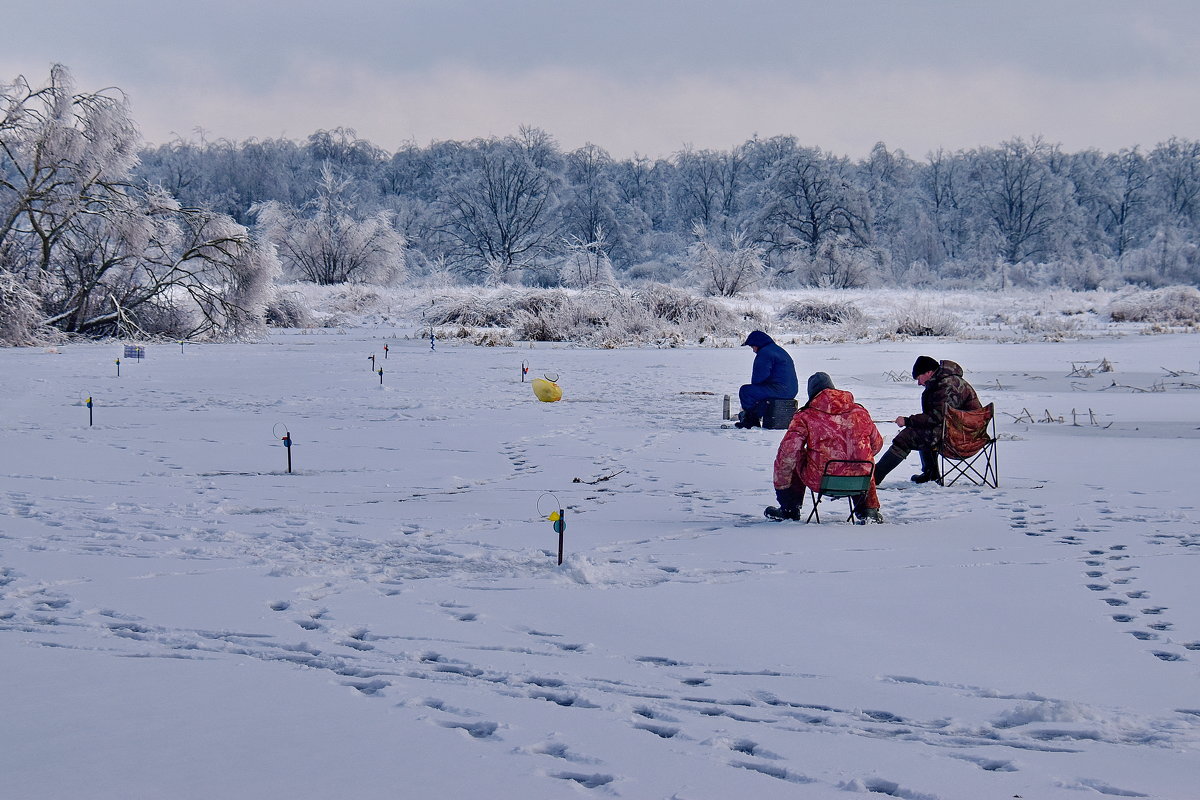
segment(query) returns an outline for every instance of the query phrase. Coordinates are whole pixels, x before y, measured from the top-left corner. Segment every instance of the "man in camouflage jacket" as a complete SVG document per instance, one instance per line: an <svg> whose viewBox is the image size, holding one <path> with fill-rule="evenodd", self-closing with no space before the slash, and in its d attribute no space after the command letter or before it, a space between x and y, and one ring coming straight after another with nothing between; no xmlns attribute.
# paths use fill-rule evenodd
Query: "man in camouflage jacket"
<svg viewBox="0 0 1200 800"><path fill-rule="evenodd" d="M963 377L961 365L949 360L938 361L928 356L920 356L913 365L912 376L923 389L921 400L922 410L919 414L897 417L894 422L903 429L895 437L889 449L875 466L875 484L879 484L887 474L902 463L912 450L919 450L923 471L910 479L917 483L940 480L936 453L942 430L945 409L978 410L982 408L975 390Z"/></svg>

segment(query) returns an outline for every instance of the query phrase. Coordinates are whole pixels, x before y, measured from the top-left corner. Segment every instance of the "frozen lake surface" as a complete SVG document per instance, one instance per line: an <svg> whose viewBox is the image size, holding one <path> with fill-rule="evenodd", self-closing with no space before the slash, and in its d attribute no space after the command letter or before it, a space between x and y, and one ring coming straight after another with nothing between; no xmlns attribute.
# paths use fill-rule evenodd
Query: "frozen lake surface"
<svg viewBox="0 0 1200 800"><path fill-rule="evenodd" d="M915 455L880 488L885 525L847 526L832 505L820 526L766 521L771 463L782 432L723 428L720 398L748 379L751 356L743 347L599 350L552 346L493 348L390 337L387 329L280 331L259 344L147 345L145 361L126 360L114 343L0 351L0 736L2 795L15 798L174 798L436 797L821 798L861 792L918 800L974 798L1193 797L1200 782L1200 532L1195 488L1200 420L1200 340L1192 334L1019 344L945 340L787 345L802 377L825 370L882 421L917 410L919 390L906 376L917 354L958 360L984 400L998 406L1000 488L914 486ZM521 375L559 374L564 402L540 404ZM565 564L547 513L566 508ZM290 475L281 433L294 440Z"/></svg>

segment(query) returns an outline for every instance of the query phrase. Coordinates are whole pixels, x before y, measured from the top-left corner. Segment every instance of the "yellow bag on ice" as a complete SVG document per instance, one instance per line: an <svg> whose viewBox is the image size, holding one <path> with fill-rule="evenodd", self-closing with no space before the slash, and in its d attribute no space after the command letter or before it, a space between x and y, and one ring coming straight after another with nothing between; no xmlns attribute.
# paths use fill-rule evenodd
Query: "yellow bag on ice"
<svg viewBox="0 0 1200 800"><path fill-rule="evenodd" d="M535 394L538 399L543 402L553 402L561 400L562 396L562 390L557 383L541 378L537 378L532 381L532 387Z"/></svg>

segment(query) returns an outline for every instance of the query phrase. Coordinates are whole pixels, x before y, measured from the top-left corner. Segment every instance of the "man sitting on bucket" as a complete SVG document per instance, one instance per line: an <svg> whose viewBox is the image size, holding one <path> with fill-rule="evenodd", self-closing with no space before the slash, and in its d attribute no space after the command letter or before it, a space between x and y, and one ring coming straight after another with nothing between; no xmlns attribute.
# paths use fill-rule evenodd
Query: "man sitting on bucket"
<svg viewBox="0 0 1200 800"><path fill-rule="evenodd" d="M749 346L755 354L752 370L751 382L740 387L739 396L742 409L735 424L736 428L750 428L760 425L767 410L769 400L775 399L792 400L798 395L798 381L793 361L786 351L764 332L756 330L750 333L742 346Z"/></svg>
<svg viewBox="0 0 1200 800"><path fill-rule="evenodd" d="M911 480L917 484L941 480L936 449L939 443L946 408L961 410L978 410L982 408L975 389L963 378L963 371L960 365L950 360L937 361L931 357L922 355L916 359L912 371L913 378L923 389L921 400L922 411L918 414L897 417L894 422L903 429L894 438L890 447L876 465L874 475L876 484L881 483L888 473L901 464L913 449L919 450L922 468L921 472L912 476Z"/></svg>
<svg viewBox="0 0 1200 800"><path fill-rule="evenodd" d="M865 407L857 403L850 392L836 389L827 373L817 372L807 380L808 402L794 417L779 446L774 465L773 478L778 506L768 506L763 513L769 518L777 520L799 520L805 487L818 494L827 462L831 460L861 460L870 463L882 447L883 439ZM866 494L855 497L854 514L856 523L883 522L873 481ZM844 464L831 467L832 474L866 474L866 469L855 471L856 465Z"/></svg>

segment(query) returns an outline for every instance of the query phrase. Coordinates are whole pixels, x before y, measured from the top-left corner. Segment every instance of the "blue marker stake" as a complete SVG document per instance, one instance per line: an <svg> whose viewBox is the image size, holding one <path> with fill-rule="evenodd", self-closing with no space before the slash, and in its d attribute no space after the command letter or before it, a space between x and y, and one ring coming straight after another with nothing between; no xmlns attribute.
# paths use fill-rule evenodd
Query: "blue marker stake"
<svg viewBox="0 0 1200 800"><path fill-rule="evenodd" d="M558 534L558 562L559 566L563 563L564 549L565 515L565 510L560 508L556 514L551 514L549 518L553 524L553 528Z"/></svg>
<svg viewBox="0 0 1200 800"><path fill-rule="evenodd" d="M90 395L87 399L86 405L89 411L89 426L92 426L93 422L93 403L92 398Z"/></svg>
<svg viewBox="0 0 1200 800"><path fill-rule="evenodd" d="M290 436L290 432L285 431L285 435L282 438L287 454L287 471L290 475L292 472L292 459L290 450L292 445L292 440Z"/></svg>
<svg viewBox="0 0 1200 800"><path fill-rule="evenodd" d="M115 360L117 377L120 377L120 359L118 358Z"/></svg>
<svg viewBox="0 0 1200 800"><path fill-rule="evenodd" d="M380 379L380 384L382 387L383 383L383 377L384 371L382 367L381 366L378 370L378 374Z"/></svg>

